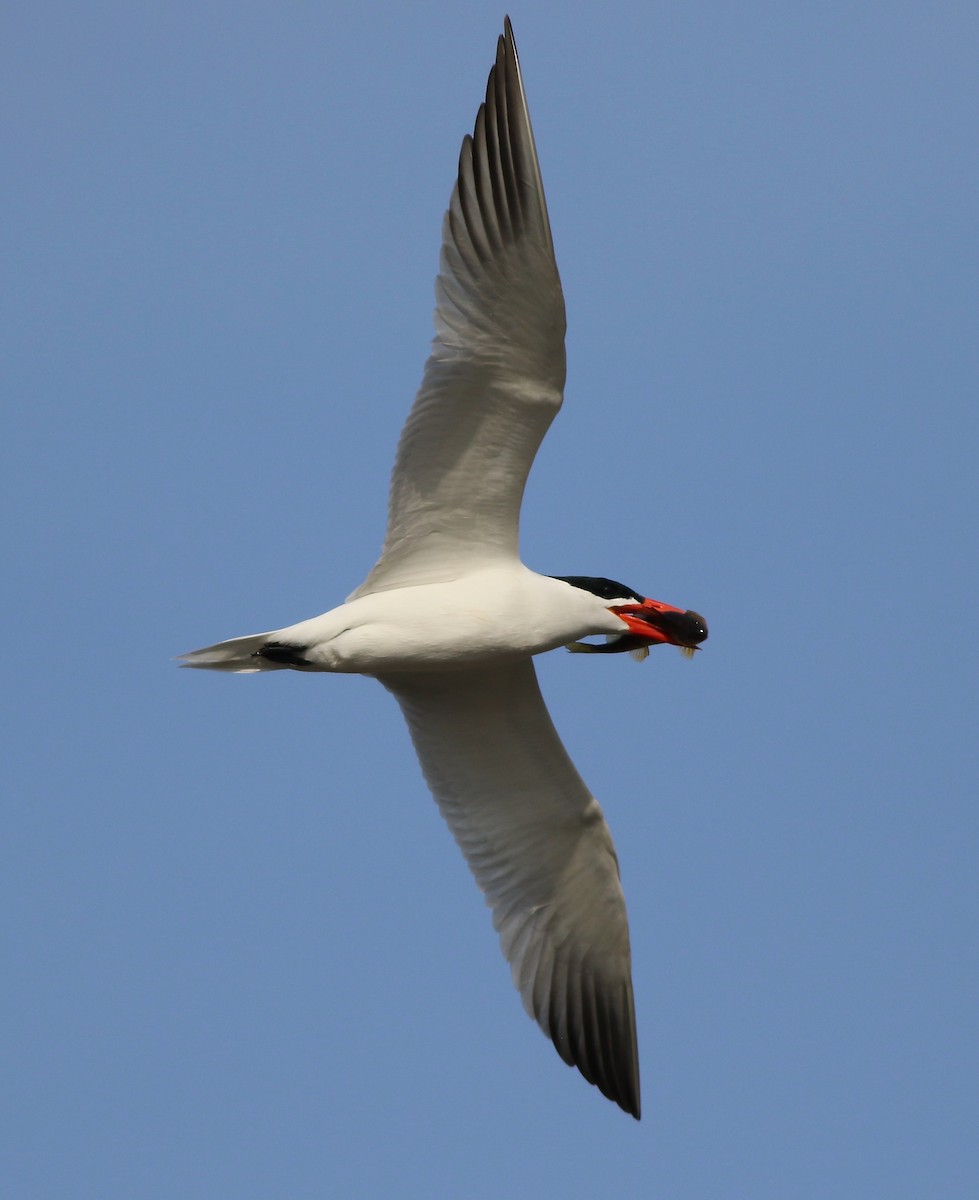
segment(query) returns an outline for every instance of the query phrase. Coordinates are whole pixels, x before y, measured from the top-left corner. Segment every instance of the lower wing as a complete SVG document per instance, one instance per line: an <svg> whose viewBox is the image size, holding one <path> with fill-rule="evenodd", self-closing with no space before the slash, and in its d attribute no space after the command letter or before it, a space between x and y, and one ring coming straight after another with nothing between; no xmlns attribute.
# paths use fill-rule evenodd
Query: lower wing
<svg viewBox="0 0 979 1200"><path fill-rule="evenodd" d="M395 695L404 713L425 777L491 908L503 951L526 1008L552 1042L563 1059L626 1111L639 1118L639 1076L628 926L615 849L600 807L579 776L558 737L542 699L531 659L523 659L479 669L386 676L380 681Z"/></svg>

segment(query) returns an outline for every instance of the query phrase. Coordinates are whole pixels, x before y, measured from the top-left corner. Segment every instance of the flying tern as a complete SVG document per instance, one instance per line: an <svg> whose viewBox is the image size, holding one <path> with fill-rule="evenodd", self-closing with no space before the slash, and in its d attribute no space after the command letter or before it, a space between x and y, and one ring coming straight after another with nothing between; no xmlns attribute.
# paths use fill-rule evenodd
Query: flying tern
<svg viewBox="0 0 979 1200"><path fill-rule="evenodd" d="M628 925L616 854L601 808L581 779L554 729L538 687L532 656L563 646L584 652L644 654L654 644L675 644L690 654L708 636L704 618L603 577L539 575L522 564L518 554L518 520L525 483L537 448L561 405L565 373L565 308L535 145L512 30L507 18L472 134L463 139L457 178L443 223L434 335L421 386L401 435L390 489L387 531L380 558L363 584L339 608L267 633L231 639L181 656L185 666L240 673L285 670L373 675L394 695L404 713L425 778L493 913L494 924L522 1002L564 1060L628 1113L640 1117L640 1088Z"/></svg>

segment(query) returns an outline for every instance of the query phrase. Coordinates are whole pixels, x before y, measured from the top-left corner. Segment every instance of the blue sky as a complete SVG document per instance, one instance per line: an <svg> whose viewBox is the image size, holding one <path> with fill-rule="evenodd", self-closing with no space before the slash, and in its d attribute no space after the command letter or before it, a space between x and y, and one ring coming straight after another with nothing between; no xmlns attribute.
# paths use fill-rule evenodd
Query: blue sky
<svg viewBox="0 0 979 1200"><path fill-rule="evenodd" d="M289 675L233 678L176 671L171 655L217 639L282 625L334 606L364 577L381 541L389 464L428 349L440 223L462 135L471 127L504 13L490 4L191 5L23 4L6 15L3 43L3 510L5 575L2 1034L6 1195L139 1200L343 1196L867 1198L973 1197L978 1189L977 1090L976 537L979 13L971 3L512 5L570 316L568 399L530 478L522 536L525 561L546 573L607 575L708 616L712 638L693 664L664 648L645 662L555 653L538 661L542 685L570 753L604 805L619 850L632 930L645 1112L638 1126L566 1068L520 1009L480 898L425 789L396 705L370 680Z"/></svg>

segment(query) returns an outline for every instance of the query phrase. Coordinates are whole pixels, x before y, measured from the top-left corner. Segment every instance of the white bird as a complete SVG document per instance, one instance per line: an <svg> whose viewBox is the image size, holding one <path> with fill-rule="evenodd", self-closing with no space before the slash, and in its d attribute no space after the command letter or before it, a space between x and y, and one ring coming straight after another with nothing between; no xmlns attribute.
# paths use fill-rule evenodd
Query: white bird
<svg viewBox="0 0 979 1200"><path fill-rule="evenodd" d="M463 140L457 180L443 224L434 339L421 386L400 439L390 490L387 532L381 556L365 582L342 605L317 617L273 631L226 641L181 656L185 666L241 673L282 669L363 674L376 677L401 704L426 780L492 910L494 924L524 1005L565 1061L630 1114L640 1115L639 1075L628 925L616 854L601 810L562 746L540 694L531 656L562 646L600 653L630 650L642 657L650 645L669 642L691 652L708 635L703 618L601 577L548 577L531 572L518 557L518 517L526 479L540 442L561 406L565 372L565 309L534 141L512 30L507 18L472 136ZM581 638L605 634L605 644L582 643Z"/></svg>

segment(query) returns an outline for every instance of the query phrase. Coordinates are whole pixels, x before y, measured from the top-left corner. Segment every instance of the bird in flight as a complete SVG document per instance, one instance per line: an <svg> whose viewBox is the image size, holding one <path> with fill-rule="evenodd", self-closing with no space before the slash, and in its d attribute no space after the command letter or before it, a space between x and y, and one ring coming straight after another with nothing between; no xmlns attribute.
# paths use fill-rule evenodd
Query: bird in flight
<svg viewBox="0 0 979 1200"><path fill-rule="evenodd" d="M699 614L657 601L607 577L538 575L522 564L517 548L522 493L536 451L561 405L565 374L565 308L529 113L511 26L507 18L472 134L463 139L457 178L443 223L434 338L421 384L400 438L390 489L387 530L380 558L362 585L342 605L313 618L269 632L231 639L181 656L186 667L241 673L281 670L363 674L377 678L400 704L428 785L492 910L494 926L525 1008L567 1062L629 1114L640 1117L640 1088L628 924L616 853L601 808L579 775L557 735L538 687L532 656L556 648L644 657L651 645L673 644L691 655L708 634Z"/></svg>

